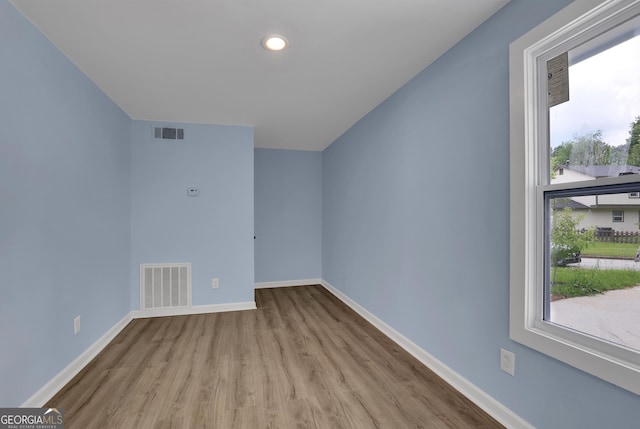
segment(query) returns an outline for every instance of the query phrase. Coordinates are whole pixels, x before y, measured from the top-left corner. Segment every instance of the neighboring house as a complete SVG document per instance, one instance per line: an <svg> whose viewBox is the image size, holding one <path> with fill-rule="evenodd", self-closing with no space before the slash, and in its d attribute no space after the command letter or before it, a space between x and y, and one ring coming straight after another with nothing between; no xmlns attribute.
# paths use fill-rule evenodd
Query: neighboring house
<svg viewBox="0 0 640 429"><path fill-rule="evenodd" d="M591 227L608 228L618 231L640 231L640 188L637 192L603 195L593 195L573 197L564 202L560 202L554 207L559 210L569 206L575 213L584 216L580 223L580 227L587 228ZM551 183L563 183L590 180L599 178L612 177L628 174L640 174L640 167L627 165L564 165L555 168Z"/></svg>

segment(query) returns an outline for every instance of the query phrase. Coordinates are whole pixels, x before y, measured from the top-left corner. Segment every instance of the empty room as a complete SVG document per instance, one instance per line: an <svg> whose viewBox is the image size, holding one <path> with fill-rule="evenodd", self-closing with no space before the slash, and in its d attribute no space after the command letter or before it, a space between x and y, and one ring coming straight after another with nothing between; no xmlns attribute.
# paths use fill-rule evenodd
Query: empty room
<svg viewBox="0 0 640 429"><path fill-rule="evenodd" d="M640 0L354 0L321 2L202 0L1 0L0 17L0 428L41 421L63 423L68 428L586 428L638 428L640 413L640 187Z"/></svg>

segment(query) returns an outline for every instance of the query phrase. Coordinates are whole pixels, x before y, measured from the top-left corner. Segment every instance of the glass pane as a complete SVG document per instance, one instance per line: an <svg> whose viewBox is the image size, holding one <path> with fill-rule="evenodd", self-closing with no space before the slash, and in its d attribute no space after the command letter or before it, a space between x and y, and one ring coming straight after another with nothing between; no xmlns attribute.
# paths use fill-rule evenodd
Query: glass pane
<svg viewBox="0 0 640 429"><path fill-rule="evenodd" d="M629 197L640 190L640 184L622 186L625 192L577 194L580 192L563 191L557 192L546 198L548 234L546 254L545 320L629 348L640 350L640 264L638 254L640 243L640 199Z"/></svg>
<svg viewBox="0 0 640 429"><path fill-rule="evenodd" d="M551 183L580 181L640 172L640 35L640 24L636 19L617 31L606 34L568 52L569 101L554 106L549 109Z"/></svg>

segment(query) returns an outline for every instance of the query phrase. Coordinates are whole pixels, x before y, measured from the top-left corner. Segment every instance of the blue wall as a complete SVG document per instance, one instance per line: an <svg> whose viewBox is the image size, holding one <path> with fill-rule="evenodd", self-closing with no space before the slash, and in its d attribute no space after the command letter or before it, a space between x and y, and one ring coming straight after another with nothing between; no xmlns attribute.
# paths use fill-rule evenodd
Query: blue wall
<svg viewBox="0 0 640 429"><path fill-rule="evenodd" d="M0 406L19 406L129 312L130 232L130 119L35 29L8 1L1 1L0 9L0 345ZM81 315L81 333L73 334L73 318Z"/></svg>
<svg viewBox="0 0 640 429"><path fill-rule="evenodd" d="M318 152L283 150L255 149L255 276L257 282L310 279L321 278L321 247L322 153Z"/></svg>
<svg viewBox="0 0 640 429"><path fill-rule="evenodd" d="M636 428L640 419L639 397L511 341L508 334L509 312L509 106L508 44L566 5L568 1L547 0L539 1L514 0L344 134L323 153L323 278L483 390L539 428ZM516 352L516 374L513 378L499 369L499 347Z"/></svg>
<svg viewBox="0 0 640 429"><path fill-rule="evenodd" d="M200 305L254 301L254 263L253 172L254 164L253 131L252 127L185 124L167 124L183 127L185 131L185 141L152 140L152 126L158 124L134 120L132 128L132 238L131 305L133 310L139 309L139 265L143 263L173 263L190 262L192 266L193 305ZM187 197L187 188L196 186L200 191L200 197ZM220 289L211 289L212 278L220 279Z"/></svg>

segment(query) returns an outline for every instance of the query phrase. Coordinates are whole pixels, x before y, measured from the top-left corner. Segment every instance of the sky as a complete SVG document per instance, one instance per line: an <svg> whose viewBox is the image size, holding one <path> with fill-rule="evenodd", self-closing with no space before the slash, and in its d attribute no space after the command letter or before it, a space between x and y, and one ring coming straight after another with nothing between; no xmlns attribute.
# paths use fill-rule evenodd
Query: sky
<svg viewBox="0 0 640 429"><path fill-rule="evenodd" d="M581 135L601 130L603 134L603 140L611 146L624 145L629 135L630 125L640 113L640 35L577 64L569 67L570 100L550 109L550 124L551 146L555 147L565 141L571 140L575 134Z"/></svg>

